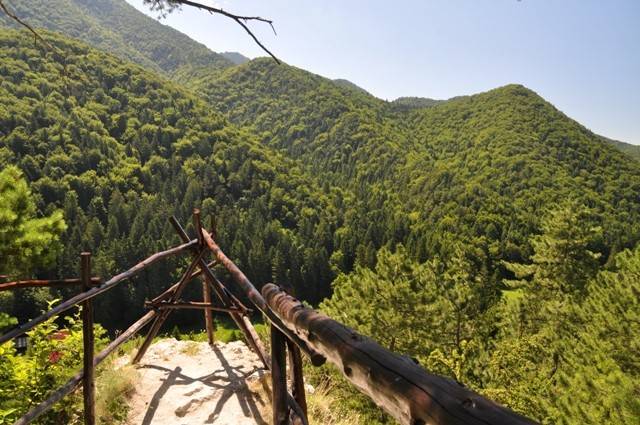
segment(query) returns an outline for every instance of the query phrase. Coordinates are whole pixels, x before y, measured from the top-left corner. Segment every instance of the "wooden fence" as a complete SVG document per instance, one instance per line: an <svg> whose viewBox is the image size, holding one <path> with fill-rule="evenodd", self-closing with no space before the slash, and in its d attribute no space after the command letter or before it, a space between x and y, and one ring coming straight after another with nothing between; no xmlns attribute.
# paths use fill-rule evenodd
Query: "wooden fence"
<svg viewBox="0 0 640 425"><path fill-rule="evenodd" d="M418 425L507 424L530 424L534 422L481 396L450 379L431 374L407 357L388 351L372 340L304 305L278 286L266 283L260 293L244 274L224 253L216 243L214 230L210 233L202 227L199 210L194 210L193 219L196 237L192 240L174 216L170 220L183 244L157 253L106 281L91 276L91 255L83 252L80 257L80 277L76 279L19 281L0 284L0 290L34 287L63 286L81 286L81 292L32 320L19 326L0 337L0 344L10 341L43 322L78 305L82 304L83 340L83 368L44 401L27 412L16 424L28 424L82 384L85 424L95 425L94 368L117 348L150 323L145 339L136 353L132 363L139 363L171 312L180 309L203 309L209 343L214 344L214 326L212 311L228 313L242 332L248 345L258 356L265 367L271 371L273 419L273 425L308 425L302 366L302 354L306 355L315 367L328 361L334 364L352 384L402 424ZM166 257L189 254L192 260L180 280L145 305L150 310L99 353L94 356L93 317L92 299ZM251 311L218 278L210 268L215 264L224 266L239 290L269 322L271 352L267 353L249 318ZM202 302L183 302L180 297L188 284L196 277L202 277ZM291 388L287 387L287 360L289 364ZM213 262L207 263L205 257L212 254ZM214 293L218 303L211 301Z"/></svg>

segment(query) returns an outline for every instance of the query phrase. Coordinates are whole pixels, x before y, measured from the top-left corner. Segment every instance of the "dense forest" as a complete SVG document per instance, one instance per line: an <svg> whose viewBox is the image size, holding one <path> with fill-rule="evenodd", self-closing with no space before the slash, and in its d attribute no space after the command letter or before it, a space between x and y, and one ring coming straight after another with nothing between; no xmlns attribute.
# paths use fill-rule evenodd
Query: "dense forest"
<svg viewBox="0 0 640 425"><path fill-rule="evenodd" d="M526 87L513 85L444 101L421 98L402 98L392 102L382 101L344 79L335 81L265 58L235 63L136 11L122 0L94 2L82 0L18 1L15 10L39 28L53 49L35 42L26 32L0 28L0 274L2 278L76 276L80 250L92 251L97 274L108 277L152 253L179 241L166 219L173 214L188 223L192 208L201 207L204 217L215 216L220 245L258 286L271 282L293 285L299 297L395 351L409 355L429 369L452 378L542 423L636 423L640 413L640 339L640 165L632 148L592 133ZM96 318L110 333L124 328L141 314L143 303L177 278L185 264L176 260L152 269L98 299ZM30 318L65 291L32 290L0 295L0 326ZM326 369L316 379L331 380L344 395L345 408L359 410L368 423L391 421ZM200 326L200 316L184 315L179 326Z"/></svg>

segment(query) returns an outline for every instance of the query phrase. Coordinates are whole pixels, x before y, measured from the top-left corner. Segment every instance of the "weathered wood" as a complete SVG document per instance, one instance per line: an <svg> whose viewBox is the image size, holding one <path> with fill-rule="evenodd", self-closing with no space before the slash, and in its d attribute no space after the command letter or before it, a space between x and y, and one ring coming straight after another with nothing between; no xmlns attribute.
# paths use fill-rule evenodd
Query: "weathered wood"
<svg viewBox="0 0 640 425"><path fill-rule="evenodd" d="M211 309L205 309L204 314L205 328L207 333L209 345L213 345L215 341L215 331L213 314ZM211 288L208 282L205 279L202 283L203 297L204 304L205 303L211 304Z"/></svg>
<svg viewBox="0 0 640 425"><path fill-rule="evenodd" d="M270 358L266 351L249 318L242 314L232 312L230 315L242 332L248 345L258 356L267 369L271 368ZM214 290L224 306L240 307L246 309L224 286L216 277L204 260L200 259L200 264L204 277ZM290 407L295 424L308 425L307 419L301 408L293 397L287 393L287 400ZM170 221L180 238L184 241L189 239L185 231L175 217L171 216ZM323 358L319 364L325 362ZM193 247L192 252L197 248ZM204 237L205 232L202 232Z"/></svg>
<svg viewBox="0 0 640 425"><path fill-rule="evenodd" d="M220 307L215 305L211 303L195 302L179 302L173 303L165 301L157 303L145 302L145 307L157 309L161 310L166 309L193 309L232 313L230 312L239 313L242 311L240 309L231 307Z"/></svg>
<svg viewBox="0 0 640 425"><path fill-rule="evenodd" d="M272 394L272 403L273 425L288 425L289 421L289 410L287 400L286 367L286 349L285 338L278 328L271 324L270 329L271 355L271 372Z"/></svg>
<svg viewBox="0 0 640 425"><path fill-rule="evenodd" d="M349 381L402 424L470 425L481 424L533 424L534 422L473 392L452 380L429 373L408 358L386 350L374 341L357 333L353 330L305 306L273 284L268 284L261 290L269 306L288 327L293 330L315 350L324 355L342 372Z"/></svg>
<svg viewBox="0 0 640 425"><path fill-rule="evenodd" d="M37 279L29 280L23 280L0 283L0 291L36 287L64 287L81 285L83 281L79 278L71 278L69 279L64 279L42 280ZM91 286L99 286L103 281L98 277L91 277Z"/></svg>
<svg viewBox="0 0 640 425"><path fill-rule="evenodd" d="M192 240L181 245L161 252L156 253L124 272L113 277L102 285L79 294L65 301L32 320L17 327L0 337L0 344L7 342L31 329L37 325L67 310L84 301L94 297L109 290L122 281L132 277L149 266L160 260L170 256L179 254L197 245L197 240Z"/></svg>
<svg viewBox="0 0 640 425"><path fill-rule="evenodd" d="M138 363L142 358L146 352L164 323L171 312L169 309L165 309L157 316L154 322L151 326L145 339L136 354L133 360L134 364ZM202 258L205 251L206 250L202 249L196 255L196 257L189 265L187 269L184 273L175 290L168 299L169 303L175 303L179 298L190 279L191 276L194 270Z"/></svg>
<svg viewBox="0 0 640 425"><path fill-rule="evenodd" d="M250 321L242 314L235 313L230 313L231 317L242 332L250 349L254 351L268 370L270 366L270 362L262 344ZM214 290L225 307L239 307L226 289L213 273L202 258L199 265L203 272L204 277ZM183 240L189 240L188 236L176 218L172 216L170 220L179 237Z"/></svg>
<svg viewBox="0 0 640 425"><path fill-rule="evenodd" d="M169 298L175 291L179 285L180 282L178 281L159 295L152 299L150 303L154 304L165 300ZM199 269L193 272L189 279L191 280L197 277L203 273L202 269ZM210 268L216 262L212 261L208 265Z"/></svg>
<svg viewBox="0 0 640 425"><path fill-rule="evenodd" d="M218 262L225 266L235 281L240 287L247 297L269 320L273 324L302 350L310 359L315 366L323 365L326 360L323 356L311 348L293 332L284 325L281 321L268 307L264 299L254 286L239 268L230 260L213 240L208 232L203 229L202 232L205 243L213 253Z"/></svg>
<svg viewBox="0 0 640 425"><path fill-rule="evenodd" d="M82 313L81 313L83 329L83 397L83 412L85 425L95 425L95 395L94 372L93 360L94 354L93 307L92 300L88 299L82 302ZM83 288L86 292L91 289L91 254L84 251L81 255L81 279L83 284Z"/></svg>
<svg viewBox="0 0 640 425"><path fill-rule="evenodd" d="M71 378L61 387L52 393L45 401L34 407L16 422L14 425L25 425L31 422L48 410L65 396L73 392L83 379L84 373L83 369ZM150 311L145 315L129 327L126 331L122 333L114 340L94 358L93 365L95 367L99 364L110 354L121 345L132 337L158 314L154 311Z"/></svg>
<svg viewBox="0 0 640 425"><path fill-rule="evenodd" d="M211 310L205 308L204 313L205 328L207 333L209 346L214 344L214 334L213 315ZM201 247L205 245L202 236L202 229L200 211L199 209L194 209L193 214L193 221L196 232L197 238ZM203 303L211 303L211 288L206 280L202 282Z"/></svg>
<svg viewBox="0 0 640 425"><path fill-rule="evenodd" d="M291 376L291 393L303 412L305 417L307 417L308 413L304 383L302 360L300 350L294 343L287 339L287 348L289 363L289 368Z"/></svg>

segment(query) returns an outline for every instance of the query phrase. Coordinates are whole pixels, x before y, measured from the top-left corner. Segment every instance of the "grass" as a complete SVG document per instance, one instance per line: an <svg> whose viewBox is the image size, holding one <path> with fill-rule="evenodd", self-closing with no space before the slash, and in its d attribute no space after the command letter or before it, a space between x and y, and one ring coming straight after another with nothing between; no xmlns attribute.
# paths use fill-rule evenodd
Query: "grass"
<svg viewBox="0 0 640 425"><path fill-rule="evenodd" d="M138 378L138 373L133 366L127 364L116 369L116 357L108 361L106 365L102 366L98 372L96 382L96 416L98 423L105 424L121 424L126 420L129 408L128 400L135 389L135 383Z"/></svg>
<svg viewBox="0 0 640 425"><path fill-rule="evenodd" d="M316 388L312 394L307 393L308 417L310 425L354 425L367 423L364 418L356 412L344 407L342 400L332 394L331 388L326 386L321 386Z"/></svg>
<svg viewBox="0 0 640 425"><path fill-rule="evenodd" d="M197 342L193 341L189 341L188 343L181 348L180 347L180 352L188 356L196 356L200 351L200 344Z"/></svg>

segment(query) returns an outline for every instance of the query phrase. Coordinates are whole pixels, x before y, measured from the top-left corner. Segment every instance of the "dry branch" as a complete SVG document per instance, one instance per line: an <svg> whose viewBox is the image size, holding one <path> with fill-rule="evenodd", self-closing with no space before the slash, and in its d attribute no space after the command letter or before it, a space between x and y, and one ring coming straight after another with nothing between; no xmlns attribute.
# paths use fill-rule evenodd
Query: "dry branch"
<svg viewBox="0 0 640 425"><path fill-rule="evenodd" d="M275 34L277 34L273 25L273 21L268 19L257 16L244 16L231 13L219 8L209 6L188 0L172 0L172 3L180 4L189 6L203 10L213 14L220 14L233 20L241 26L251 37L258 46L276 61L276 63L280 64L279 60L272 52L267 49L253 33L245 23L249 21L256 21L268 23Z"/></svg>
<svg viewBox="0 0 640 425"><path fill-rule="evenodd" d="M81 278L71 278L69 279L39 280L38 279L28 280L22 280L10 282L0 283L0 291L34 287L60 287L78 285L82 284ZM102 282L101 278L97 277L91 277L91 285L94 286L100 285Z"/></svg>
<svg viewBox="0 0 640 425"><path fill-rule="evenodd" d="M8 16L15 21L20 25L24 27L28 30L33 34L35 40L38 40L44 44L48 48L51 50L54 50L52 46L45 40L28 24L22 20L16 15L8 9L2 0L0 0L0 9Z"/></svg>

